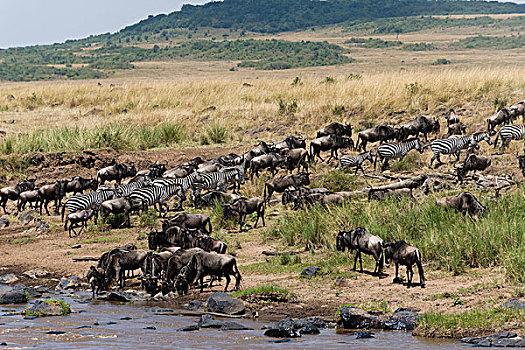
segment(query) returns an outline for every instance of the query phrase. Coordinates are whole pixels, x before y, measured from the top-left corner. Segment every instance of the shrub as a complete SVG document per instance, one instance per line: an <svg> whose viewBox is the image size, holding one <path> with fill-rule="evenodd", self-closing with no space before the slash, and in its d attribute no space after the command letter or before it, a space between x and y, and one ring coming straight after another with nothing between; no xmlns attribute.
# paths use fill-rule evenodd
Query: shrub
<svg viewBox="0 0 525 350"><path fill-rule="evenodd" d="M206 130L206 135L209 140L213 143L225 143L228 137L228 127L220 122L213 122Z"/></svg>

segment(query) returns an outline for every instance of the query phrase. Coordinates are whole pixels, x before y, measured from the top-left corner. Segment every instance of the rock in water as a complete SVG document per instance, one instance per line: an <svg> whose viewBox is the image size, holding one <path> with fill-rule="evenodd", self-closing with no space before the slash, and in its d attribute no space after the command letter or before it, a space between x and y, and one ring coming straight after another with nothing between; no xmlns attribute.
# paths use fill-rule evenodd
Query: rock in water
<svg viewBox="0 0 525 350"><path fill-rule="evenodd" d="M341 322L344 329L384 329L384 321L380 318L376 316L371 315L367 312L361 309L353 307L343 307L340 314Z"/></svg>
<svg viewBox="0 0 525 350"><path fill-rule="evenodd" d="M366 331L363 331L354 333L356 335L356 339L361 339L374 338L374 333L372 332Z"/></svg>
<svg viewBox="0 0 525 350"><path fill-rule="evenodd" d="M34 279L47 277L49 274L49 272L44 270L38 269L32 269L34 270L30 270L23 273L23 275L29 278Z"/></svg>
<svg viewBox="0 0 525 350"><path fill-rule="evenodd" d="M274 328L266 330L264 334L265 336L281 338L296 338L301 337L301 334L296 330L292 328L287 328L282 327L278 328Z"/></svg>
<svg viewBox="0 0 525 350"><path fill-rule="evenodd" d="M73 276L69 278L63 277L58 284L55 289L57 291L62 291L70 289L74 289L74 290L82 288L82 282L78 276Z"/></svg>
<svg viewBox="0 0 525 350"><path fill-rule="evenodd" d="M19 280L13 273L11 273L1 276L0 277L0 284L10 284L15 282Z"/></svg>
<svg viewBox="0 0 525 350"><path fill-rule="evenodd" d="M197 331L199 330L199 326L197 325L191 325L189 326L184 327L176 330L179 331L184 332L187 331Z"/></svg>
<svg viewBox="0 0 525 350"><path fill-rule="evenodd" d="M310 266L303 270L300 275L310 277L314 277L321 269L320 267L316 266Z"/></svg>
<svg viewBox="0 0 525 350"><path fill-rule="evenodd" d="M204 310L204 306L202 301L198 300L193 300L187 305L186 309L190 311L202 311Z"/></svg>
<svg viewBox="0 0 525 350"><path fill-rule="evenodd" d="M219 320L215 320L215 318L211 315L206 314L201 316L201 318L198 323L198 327L201 328L221 328L224 324L224 322Z"/></svg>
<svg viewBox="0 0 525 350"><path fill-rule="evenodd" d="M207 303L207 307L208 311L213 312L226 314L233 315L239 315L245 313L245 307L243 302L237 299L232 298L230 295L220 292L215 292L208 298Z"/></svg>
<svg viewBox="0 0 525 350"><path fill-rule="evenodd" d="M60 300L42 300L38 299L31 308L24 310L23 313L27 315L35 315L40 317L53 316L61 316L69 314L71 311L69 305L64 302Z"/></svg>
<svg viewBox="0 0 525 350"><path fill-rule="evenodd" d="M319 334L320 332L318 328L315 325L311 324L306 325L306 326L299 329L299 333L302 334L311 334L309 335Z"/></svg>
<svg viewBox="0 0 525 350"><path fill-rule="evenodd" d="M1 295L0 296L0 304L13 304L26 303L28 299L25 290L17 289L13 289L13 290L8 292Z"/></svg>

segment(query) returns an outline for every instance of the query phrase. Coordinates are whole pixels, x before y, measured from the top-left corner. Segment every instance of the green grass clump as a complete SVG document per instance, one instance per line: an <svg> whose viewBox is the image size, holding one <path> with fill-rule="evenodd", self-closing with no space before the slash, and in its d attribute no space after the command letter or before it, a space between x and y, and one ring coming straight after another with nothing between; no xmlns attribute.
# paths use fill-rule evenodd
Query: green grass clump
<svg viewBox="0 0 525 350"><path fill-rule="evenodd" d="M105 237L98 237L91 239L84 240L77 243L75 244L81 244L100 243L117 243L121 241L121 238L119 237L115 237L107 236Z"/></svg>
<svg viewBox="0 0 525 350"><path fill-rule="evenodd" d="M287 291L289 290L273 285L268 286L261 286L245 290L235 292L230 295L235 298L240 298L252 295L263 294L279 294L283 296L295 296L294 292Z"/></svg>
<svg viewBox="0 0 525 350"><path fill-rule="evenodd" d="M142 227L154 227L157 225L158 221L158 215L157 211L153 208L149 208L147 212L143 213L140 217L139 226Z"/></svg>
<svg viewBox="0 0 525 350"><path fill-rule="evenodd" d="M342 169L336 169L330 171L325 175L315 179L311 181L311 188L322 187L326 188L329 190L334 192L343 191L352 191L358 189L363 185L358 182L359 177L352 174L348 174Z"/></svg>
<svg viewBox="0 0 525 350"><path fill-rule="evenodd" d="M208 140L212 143L220 144L221 143L225 143L227 140L229 136L228 128L226 125L219 122L213 122L206 130L206 135Z"/></svg>
<svg viewBox="0 0 525 350"><path fill-rule="evenodd" d="M42 300L46 303L52 305L57 305L60 307L61 311L59 312L59 316L67 315L71 313L71 311L70 304L66 303L64 300L56 299L49 299L45 300ZM28 308L21 313L25 316L31 316L44 317L48 315L45 312L41 311L36 312L30 308Z"/></svg>
<svg viewBox="0 0 525 350"><path fill-rule="evenodd" d="M26 244L35 243L41 240L38 238L31 237L27 237L25 238L21 238L10 241L10 244Z"/></svg>

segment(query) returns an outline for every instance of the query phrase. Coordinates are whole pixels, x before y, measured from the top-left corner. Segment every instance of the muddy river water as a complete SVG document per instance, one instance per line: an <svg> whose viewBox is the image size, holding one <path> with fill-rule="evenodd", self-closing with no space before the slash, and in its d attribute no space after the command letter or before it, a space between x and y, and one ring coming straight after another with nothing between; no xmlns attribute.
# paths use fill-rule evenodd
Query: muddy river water
<svg viewBox="0 0 525 350"><path fill-rule="evenodd" d="M177 332L177 329L197 323L199 318L192 316L175 316L158 314L168 310L147 304L89 301L89 293L79 293L74 296L46 295L42 297L60 298L70 303L73 313L69 316L26 319L20 315L10 315L23 309L28 305L16 306L6 305L0 308L0 343L7 343L0 348L9 349L35 348L40 349L198 349L333 349L341 348L350 349L466 349L470 346L460 344L456 341L438 340L414 337L405 332L377 331L374 339L356 339L356 335L344 334L336 334L335 329L323 329L320 335L308 335L282 343L275 343L277 339L264 336L261 327L266 324L248 319L235 319L234 321L254 329L241 331L222 331L215 329L203 329L191 332Z"/></svg>

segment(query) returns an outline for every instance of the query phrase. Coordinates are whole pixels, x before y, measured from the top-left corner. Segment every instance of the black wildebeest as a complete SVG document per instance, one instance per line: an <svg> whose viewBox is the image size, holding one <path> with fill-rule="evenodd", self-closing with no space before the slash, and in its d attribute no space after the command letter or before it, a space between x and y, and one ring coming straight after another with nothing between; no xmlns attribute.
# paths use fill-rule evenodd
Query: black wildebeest
<svg viewBox="0 0 525 350"><path fill-rule="evenodd" d="M398 130L386 125L380 125L373 128L367 129L362 131L358 133L358 140L356 145L356 149L361 149L363 152L366 151L366 147L367 143L371 143L379 141L382 143L386 141L396 139L398 135Z"/></svg>
<svg viewBox="0 0 525 350"><path fill-rule="evenodd" d="M277 167L285 162L285 157L277 153L270 153L264 154L253 158L250 162L250 179L253 180L253 175L259 176L259 170L269 168L273 177L278 172Z"/></svg>
<svg viewBox="0 0 525 350"><path fill-rule="evenodd" d="M412 267L415 263L417 266L420 279L420 285L423 289L425 286L425 279L422 264L422 257L420 251L416 248L407 244L405 241L398 241L394 243L388 243L384 245L384 250L385 262L388 263L391 259L395 264L396 272L394 280L394 284L400 281L398 276L399 264L403 265L407 267L407 287L411 288L414 273Z"/></svg>
<svg viewBox="0 0 525 350"><path fill-rule="evenodd" d="M284 164L287 170L291 172L297 167L298 173L302 171L308 172L308 151L303 148L297 148L295 149L286 149L282 151L283 155L285 156L285 160Z"/></svg>
<svg viewBox="0 0 525 350"><path fill-rule="evenodd" d="M130 251L122 251L116 252L110 255L108 264L105 270L105 275L107 286L111 285L111 281L115 278L117 283L121 288L125 286L125 271L128 270L133 271L142 267L144 260L148 254L148 251L144 250L134 250Z"/></svg>
<svg viewBox="0 0 525 350"><path fill-rule="evenodd" d="M238 290L242 278L236 264L236 260L233 256L228 255L204 252L199 252L194 255L186 266L182 268L178 276L177 277L175 285L179 295L183 295L187 293L190 286L194 284L198 280L200 280L201 292L203 292L203 279L205 276L218 277L226 277L226 284L224 290L225 293L231 280L229 276L235 276L236 282L234 290Z"/></svg>
<svg viewBox="0 0 525 350"><path fill-rule="evenodd" d="M337 122L333 122L320 129L317 133L316 138L318 138L332 134L334 134L340 136L344 136L351 137L352 135L352 128L350 124L345 125Z"/></svg>
<svg viewBox="0 0 525 350"><path fill-rule="evenodd" d="M136 176L137 172L134 164L127 166L123 164L116 163L112 165L104 168L98 171L97 176L97 183L102 186L106 181L110 181L115 180L119 186L123 178Z"/></svg>
<svg viewBox="0 0 525 350"><path fill-rule="evenodd" d="M66 187L65 192L70 194L72 191L74 196L78 193L82 194L85 190L92 189L94 192L97 188L97 180L92 177L88 179L89 178L84 178L80 176L76 176L66 183Z"/></svg>
<svg viewBox="0 0 525 350"><path fill-rule="evenodd" d="M169 258L164 270L162 280L162 291L163 295L167 294L173 290L175 280L179 273L182 268L188 264L188 263L195 254L204 251L200 248L192 248L188 249L180 250L176 252Z"/></svg>
<svg viewBox="0 0 525 350"><path fill-rule="evenodd" d="M344 251L346 247L350 250L357 250L353 270L356 270L357 259L359 258L360 264L360 271L363 272L361 253L372 255L376 263L375 269L373 273L381 276L384 262L383 249L383 240L378 236L372 234L362 227L349 231L340 230L336 240L336 247L338 251Z"/></svg>
<svg viewBox="0 0 525 350"><path fill-rule="evenodd" d="M309 177L310 173L300 173L298 174L292 174L281 177L275 178L270 180L265 183L264 194L264 201L267 202L269 201L274 191L275 192L282 193L287 188L292 186L296 188L303 186L309 185L310 181ZM268 195L265 194L268 193Z"/></svg>
<svg viewBox="0 0 525 350"><path fill-rule="evenodd" d="M42 214L42 207L44 207L48 216L50 214L48 209L48 205L50 201L55 201L55 212L58 216L59 212L59 208L61 205L62 200L65 195L66 188L66 184L68 180L57 180L54 184L41 186L38 191L41 198L40 207L40 214Z"/></svg>
<svg viewBox="0 0 525 350"><path fill-rule="evenodd" d="M486 156L480 156L473 154L469 154L466 158L461 166L456 167L456 171L459 181L463 183L463 179L469 171L483 171L491 165L491 159Z"/></svg>
<svg viewBox="0 0 525 350"><path fill-rule="evenodd" d="M410 136L418 137L420 132L424 135L425 141L429 142L428 141L427 133L435 133L437 134L440 130L440 125L438 120L431 120L423 116L419 116L411 121L407 123L400 126L397 137L398 141L406 140Z"/></svg>
<svg viewBox="0 0 525 350"><path fill-rule="evenodd" d="M119 214L124 213L126 217L126 223L125 221L127 227L131 227L130 220L130 213L134 208L132 203L130 199L126 197L117 198L108 200L103 202L100 207L100 211L102 219L105 224L107 217L111 214Z"/></svg>
<svg viewBox="0 0 525 350"><path fill-rule="evenodd" d="M37 177L33 178L35 179L31 179L25 180L20 182L14 186L10 187L5 187L0 189L0 203L6 215L9 213L6 210L6 205L8 200L16 201L21 193L27 191L34 190Z"/></svg>
<svg viewBox="0 0 525 350"><path fill-rule="evenodd" d="M495 133L495 128L497 125L504 124L508 124L512 121L513 117L513 116L508 108L503 108L498 111L498 112L491 116L487 119L487 131L490 135L494 135Z"/></svg>
<svg viewBox="0 0 525 350"><path fill-rule="evenodd" d="M210 217L204 214L192 214L184 212L178 214L163 221L162 227L164 231L169 227L175 225L183 228L194 229L200 229L209 234L212 233L212 227Z"/></svg>
<svg viewBox="0 0 525 350"><path fill-rule="evenodd" d="M187 236L188 229L182 228L178 226L172 226L163 231L157 231L152 229L148 235L148 245L149 249L153 250L157 250L159 248L176 246L181 247L184 245L185 239L186 234Z"/></svg>
<svg viewBox="0 0 525 350"><path fill-rule="evenodd" d="M481 214L482 215L487 209L477 200L475 196L468 192L462 192L456 195L447 196L439 199L436 202L437 205L446 208L450 208L455 210L461 212L464 217L468 213L474 217Z"/></svg>
<svg viewBox="0 0 525 350"><path fill-rule="evenodd" d="M315 161L317 156L321 161L324 161L319 153L322 151L331 151L330 157L328 158L328 162L333 158L338 159L338 149L343 148L353 148L354 146L353 140L351 138L330 134L330 135L317 138L311 141L310 146L310 161Z"/></svg>
<svg viewBox="0 0 525 350"><path fill-rule="evenodd" d="M87 226L87 222L92 218L93 218L97 215L97 211L92 209L83 210L72 213L69 213L66 217L64 225L64 230L67 230L70 238L72 237L71 232L77 235L81 234L82 230ZM80 231L77 233L75 229L80 227ZM68 229L68 222L70 223Z"/></svg>
<svg viewBox="0 0 525 350"><path fill-rule="evenodd" d="M265 213L265 209L264 200L258 197L254 197L252 198L240 198L232 203L230 204L224 204L223 209L224 219L226 220L231 216L229 215L235 214L239 216L239 229L241 232L247 215L256 212L257 216L254 227L256 227L260 217L262 218L263 226L265 226L265 221L264 217Z"/></svg>

